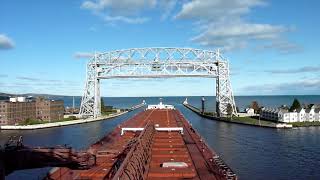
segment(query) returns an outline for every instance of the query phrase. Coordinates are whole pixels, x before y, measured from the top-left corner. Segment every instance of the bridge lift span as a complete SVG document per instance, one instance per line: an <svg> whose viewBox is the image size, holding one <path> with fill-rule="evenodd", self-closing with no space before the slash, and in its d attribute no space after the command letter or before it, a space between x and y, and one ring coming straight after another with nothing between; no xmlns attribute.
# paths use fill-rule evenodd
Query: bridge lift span
<svg viewBox="0 0 320 180"><path fill-rule="evenodd" d="M93 58L87 63L87 73L84 92L81 103L80 111L79 114L83 116L91 116L96 118L101 115L100 88L100 82L102 79L121 78L162 78L185 77L216 78L216 111L218 116L226 116L228 113L228 108L232 107L232 114L237 114L235 103L230 81L229 64L227 60L220 54L219 50L212 51L188 48L133 48L135 49L118 50L101 53L95 53Z"/></svg>

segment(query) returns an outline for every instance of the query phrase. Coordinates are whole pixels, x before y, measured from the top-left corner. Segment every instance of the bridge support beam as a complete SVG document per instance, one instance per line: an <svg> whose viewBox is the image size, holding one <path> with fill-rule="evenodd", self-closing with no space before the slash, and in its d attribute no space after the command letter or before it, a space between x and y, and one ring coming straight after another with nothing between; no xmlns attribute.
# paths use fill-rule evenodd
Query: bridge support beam
<svg viewBox="0 0 320 180"><path fill-rule="evenodd" d="M223 117L229 115L236 115L237 113L233 94L230 81L229 68L229 63L226 61L219 61L218 59L216 63L217 67L216 90L216 112L218 117Z"/></svg>
<svg viewBox="0 0 320 180"><path fill-rule="evenodd" d="M100 84L100 79L98 79L98 76L100 71L99 66L97 62L97 57L95 54L94 61L96 63L88 63L87 68L87 74L86 79L85 88L81 103L80 110L79 114L84 117L92 117L96 118L100 116L101 114L101 105Z"/></svg>

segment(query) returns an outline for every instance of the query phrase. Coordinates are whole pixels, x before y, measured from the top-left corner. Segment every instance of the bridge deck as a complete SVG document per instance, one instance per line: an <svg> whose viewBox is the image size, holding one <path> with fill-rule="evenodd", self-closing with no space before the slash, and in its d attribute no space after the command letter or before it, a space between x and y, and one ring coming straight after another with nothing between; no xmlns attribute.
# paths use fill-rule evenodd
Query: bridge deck
<svg viewBox="0 0 320 180"><path fill-rule="evenodd" d="M236 176L232 172L204 142L188 122L184 118L178 110L147 110L138 114L127 121L121 124L105 137L90 147L88 151L96 155L96 166L87 170L72 170L65 168L58 168L53 170L49 176L53 179L112 179L117 172L123 170L124 166L130 161L127 156L134 148L142 134L148 132L142 131L126 131L121 137L121 128L125 127L136 128L146 128L146 125L152 123L152 126L159 127L183 127L183 134L178 131L173 131L169 132L163 131L157 131L153 128L152 142L148 160L145 166L145 172L139 175L152 180L167 178L172 179L236 179ZM129 179L122 175L120 179Z"/></svg>

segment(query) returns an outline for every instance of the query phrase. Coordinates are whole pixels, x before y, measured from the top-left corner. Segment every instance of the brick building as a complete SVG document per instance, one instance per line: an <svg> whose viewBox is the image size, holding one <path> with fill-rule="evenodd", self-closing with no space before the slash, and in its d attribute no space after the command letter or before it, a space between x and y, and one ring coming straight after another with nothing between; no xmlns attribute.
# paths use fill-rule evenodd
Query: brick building
<svg viewBox="0 0 320 180"><path fill-rule="evenodd" d="M39 119L46 121L57 120L59 120L63 118L64 114L64 102L61 100L51 100L45 99L42 97L40 97L36 99L36 118Z"/></svg>
<svg viewBox="0 0 320 180"><path fill-rule="evenodd" d="M19 123L28 119L40 119L46 121L58 120L63 118L64 114L64 102L61 100L49 100L42 98L38 98L35 100L28 100L23 97L18 97L16 98L12 98L8 101L0 101L0 125L14 125Z"/></svg>
<svg viewBox="0 0 320 180"><path fill-rule="evenodd" d="M36 117L36 103L33 101L27 101L23 100L25 101L0 101L0 125L13 125L18 123L27 119L35 119Z"/></svg>

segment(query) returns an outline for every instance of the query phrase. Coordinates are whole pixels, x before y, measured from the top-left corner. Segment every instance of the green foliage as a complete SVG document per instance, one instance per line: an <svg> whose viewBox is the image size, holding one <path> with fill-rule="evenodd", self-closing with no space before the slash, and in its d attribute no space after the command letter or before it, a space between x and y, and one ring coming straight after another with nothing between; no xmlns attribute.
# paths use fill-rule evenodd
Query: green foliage
<svg viewBox="0 0 320 180"><path fill-rule="evenodd" d="M101 111L102 113L106 112L106 108L105 107L103 98L101 96Z"/></svg>
<svg viewBox="0 0 320 180"><path fill-rule="evenodd" d="M19 123L19 125L31 125L40 124L44 123L44 121L37 119L31 119L30 118L26 119L26 120Z"/></svg>
<svg viewBox="0 0 320 180"><path fill-rule="evenodd" d="M111 114L109 113L114 111L114 110L112 106L105 106L103 98L101 96L101 114L104 115Z"/></svg>
<svg viewBox="0 0 320 180"><path fill-rule="evenodd" d="M204 115L210 116L214 116L214 113L212 112L204 112Z"/></svg>
<svg viewBox="0 0 320 180"><path fill-rule="evenodd" d="M43 124L48 123L59 122L66 121L77 120L76 116L70 116L67 118L63 118L59 120L45 121L38 119L26 119L26 120L19 123L19 125L28 125Z"/></svg>
<svg viewBox="0 0 320 180"><path fill-rule="evenodd" d="M229 103L227 106L227 115L231 116L233 112L233 109L231 104Z"/></svg>
<svg viewBox="0 0 320 180"><path fill-rule="evenodd" d="M240 117L234 116L232 120L230 121L235 122L247 124L258 125L262 124L260 125L265 126L269 126L275 123L268 121L260 120L260 122L259 124L259 120L251 117Z"/></svg>
<svg viewBox="0 0 320 180"><path fill-rule="evenodd" d="M258 113L260 109L259 105L257 101L252 101L250 107L250 108L254 109L254 112L257 113Z"/></svg>
<svg viewBox="0 0 320 180"><path fill-rule="evenodd" d="M320 122L319 121L316 121L312 122L297 122L289 123L293 125L293 127L298 127L313 126L320 126Z"/></svg>
<svg viewBox="0 0 320 180"><path fill-rule="evenodd" d="M295 98L289 110L291 112L292 112L297 109L301 108L300 102Z"/></svg>
<svg viewBox="0 0 320 180"><path fill-rule="evenodd" d="M78 118L75 116L69 116L69 119L72 120L76 120Z"/></svg>
<svg viewBox="0 0 320 180"><path fill-rule="evenodd" d="M310 109L315 105L313 104L308 104L307 107L309 109Z"/></svg>
<svg viewBox="0 0 320 180"><path fill-rule="evenodd" d="M66 118L64 118L59 120L53 121L51 122L65 121L77 120L78 118L75 116L70 116Z"/></svg>

